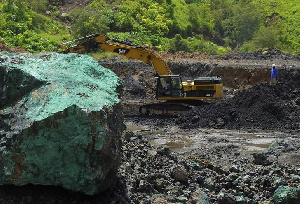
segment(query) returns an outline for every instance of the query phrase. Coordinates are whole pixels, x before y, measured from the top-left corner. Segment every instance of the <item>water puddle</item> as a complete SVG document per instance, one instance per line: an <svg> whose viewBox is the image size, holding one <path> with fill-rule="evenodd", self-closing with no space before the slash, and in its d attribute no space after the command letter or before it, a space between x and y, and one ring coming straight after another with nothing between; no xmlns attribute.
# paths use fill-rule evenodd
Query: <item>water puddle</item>
<svg viewBox="0 0 300 204"><path fill-rule="evenodd" d="M241 144L247 149L247 151L251 152L251 151L255 152L256 151L261 151L267 149L274 140L276 140L276 138L259 138L255 139L252 139L247 141Z"/></svg>
<svg viewBox="0 0 300 204"><path fill-rule="evenodd" d="M202 147L213 144L232 144L239 145L243 147L244 151L249 152L257 152L266 150L273 141L277 139L274 135L270 133L252 133L229 130L203 129L188 131L180 129L176 127L172 127L169 129L164 129L150 128L146 126L140 126L133 124L128 123L127 125L127 131L131 131L138 134L146 136L149 140L151 145L156 147L161 146L167 147L172 151L181 152L185 152Z"/></svg>
<svg viewBox="0 0 300 204"><path fill-rule="evenodd" d="M197 144L197 141L189 138L178 138L174 139L170 138L158 138L156 139L150 140L150 144L153 146L157 147L158 146L163 146L167 147L172 151L180 152L184 152L189 151L200 147L198 146L202 144ZM202 145L204 145L203 143Z"/></svg>

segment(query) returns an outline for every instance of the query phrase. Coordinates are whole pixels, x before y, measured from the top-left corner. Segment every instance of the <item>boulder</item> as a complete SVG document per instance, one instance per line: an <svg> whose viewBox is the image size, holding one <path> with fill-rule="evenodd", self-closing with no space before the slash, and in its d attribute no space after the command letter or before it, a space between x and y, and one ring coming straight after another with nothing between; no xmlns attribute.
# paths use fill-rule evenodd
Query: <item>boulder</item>
<svg viewBox="0 0 300 204"><path fill-rule="evenodd" d="M175 166L172 170L172 175L174 179L180 182L184 183L188 183L188 174L186 170L183 166Z"/></svg>
<svg viewBox="0 0 300 204"><path fill-rule="evenodd" d="M20 186L28 184L59 186L69 190L81 192L90 195L94 195L113 186L116 180L116 174L120 159L121 135L124 129L123 116L120 100L120 94L122 86L121 80L111 71L100 66L97 61L87 55L50 53L40 54L31 54L7 52L0 55L0 159L0 185L15 185Z"/></svg>
<svg viewBox="0 0 300 204"><path fill-rule="evenodd" d="M284 186L279 186L275 191L273 196L273 200L275 204L279 204L299 203L300 195L300 188L298 184L298 187Z"/></svg>

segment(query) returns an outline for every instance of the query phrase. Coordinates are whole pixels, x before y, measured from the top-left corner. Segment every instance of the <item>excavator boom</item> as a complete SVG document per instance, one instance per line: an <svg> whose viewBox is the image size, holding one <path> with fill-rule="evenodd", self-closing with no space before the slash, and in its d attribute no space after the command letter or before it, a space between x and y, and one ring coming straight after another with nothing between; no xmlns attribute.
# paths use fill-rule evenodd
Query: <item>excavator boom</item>
<svg viewBox="0 0 300 204"><path fill-rule="evenodd" d="M116 39L112 39L103 34L96 34L88 36L76 40L65 43L60 46L62 49L62 53L72 53L89 52L94 51L98 49L119 54L137 60L142 61L154 67L155 71L160 75L172 75L171 71L165 61L161 59L161 58L157 53L146 47L137 46L125 41L120 41ZM76 43L75 45L67 47L67 45L73 44Z"/></svg>
<svg viewBox="0 0 300 204"><path fill-rule="evenodd" d="M193 80L189 80L182 82L180 75L173 75L166 62L154 51L146 47L135 45L127 41L122 41L110 38L103 34L94 34L79 39L61 44L59 48L59 52L66 53L86 53L98 50L98 49L118 54L137 60L142 61L152 66L155 70L157 74L156 97L159 100L169 102L165 104L161 103L150 104L144 105L140 107L140 112L148 114L157 114L157 112L164 114L183 112L189 109L190 106L184 105L190 102L200 102L204 99L210 99L221 98L223 94L223 85L220 77L201 77Z"/></svg>

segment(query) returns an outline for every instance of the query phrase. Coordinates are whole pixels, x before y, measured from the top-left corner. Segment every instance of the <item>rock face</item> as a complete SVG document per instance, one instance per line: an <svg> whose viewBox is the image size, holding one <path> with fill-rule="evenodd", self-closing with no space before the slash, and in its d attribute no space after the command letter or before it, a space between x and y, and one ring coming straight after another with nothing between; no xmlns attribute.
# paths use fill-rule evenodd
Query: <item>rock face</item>
<svg viewBox="0 0 300 204"><path fill-rule="evenodd" d="M27 184L60 186L64 188L92 195L111 187L115 183L117 169L120 159L120 138L124 128L122 111L119 98L121 87L120 79L112 72L102 67L90 57L84 55L72 54L65 55L52 53L40 55L35 55L11 53L1 53L0 60L0 150L0 184L26 185Z"/></svg>

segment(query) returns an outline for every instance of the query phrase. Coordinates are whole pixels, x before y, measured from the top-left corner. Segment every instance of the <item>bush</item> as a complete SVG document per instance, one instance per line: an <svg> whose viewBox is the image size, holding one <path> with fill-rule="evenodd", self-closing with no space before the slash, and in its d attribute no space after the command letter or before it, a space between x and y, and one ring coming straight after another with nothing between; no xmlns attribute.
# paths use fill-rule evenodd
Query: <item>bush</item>
<svg viewBox="0 0 300 204"><path fill-rule="evenodd" d="M173 49L176 51L183 51L190 52L190 51L187 41L185 39L184 40L180 34L176 34L173 40Z"/></svg>
<svg viewBox="0 0 300 204"><path fill-rule="evenodd" d="M38 13L45 13L47 10L48 4L48 0L25 0L26 3L28 7L32 9L34 11Z"/></svg>
<svg viewBox="0 0 300 204"><path fill-rule="evenodd" d="M180 34L177 34L174 38L171 44L173 49L176 51L195 52L200 52L208 54L223 54L230 51L230 48L227 48L219 46L209 41L204 40L202 36L200 35L198 35L196 39L196 37L191 37L186 39L182 38Z"/></svg>
<svg viewBox="0 0 300 204"><path fill-rule="evenodd" d="M241 46L240 50L246 52L252 52L256 50L261 49L276 48L279 42L276 30L273 29L269 27L262 26L254 35L253 39L250 41L243 44L245 45Z"/></svg>
<svg viewBox="0 0 300 204"><path fill-rule="evenodd" d="M97 13L91 12L87 10L75 9L77 10L73 10L70 16L74 23L72 25L72 35L76 38L77 38L97 33L107 33L109 29L108 25L109 23L107 18L99 13Z"/></svg>
<svg viewBox="0 0 300 204"><path fill-rule="evenodd" d="M51 51L55 48L57 44L61 43L60 39L64 38L68 38L68 34L67 29L57 22L53 21L48 18L29 9L25 3L19 0L8 0L6 3L2 4L0 2L0 6L2 10L0 21L0 39L5 41L6 44L11 47L21 47L26 50L32 52Z"/></svg>

